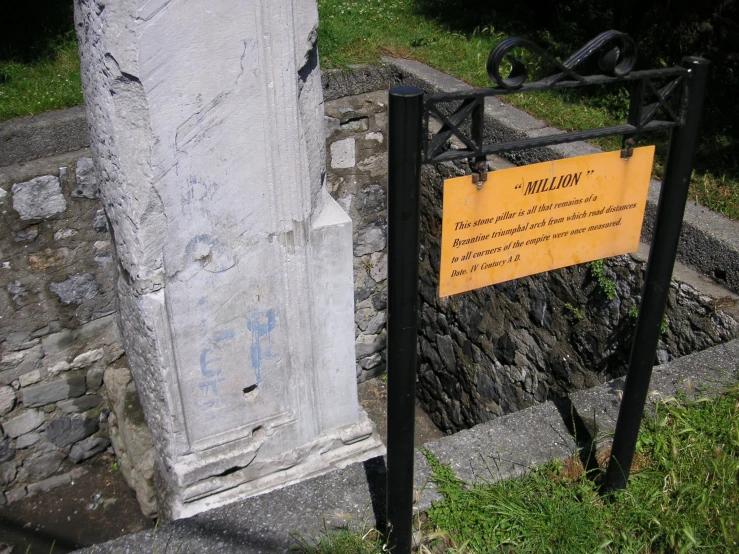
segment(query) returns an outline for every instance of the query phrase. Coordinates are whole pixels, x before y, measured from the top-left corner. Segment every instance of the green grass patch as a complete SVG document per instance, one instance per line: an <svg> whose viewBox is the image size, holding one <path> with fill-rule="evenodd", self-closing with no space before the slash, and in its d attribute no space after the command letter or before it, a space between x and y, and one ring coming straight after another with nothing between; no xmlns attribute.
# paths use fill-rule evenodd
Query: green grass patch
<svg viewBox="0 0 739 554"><path fill-rule="evenodd" d="M430 526L448 535L448 541L458 544L466 542L471 552L558 553L616 553L729 552L739 550L739 388L714 401L704 400L689 404L671 401L659 406L654 417L645 421L640 435L635 462L628 488L607 499L600 495L591 475L573 469L573 465L554 462L536 469L519 479L468 488L432 458L435 480L444 499L428 512Z"/></svg>
<svg viewBox="0 0 739 554"><path fill-rule="evenodd" d="M646 418L642 426L628 488L609 497L602 496L594 482L596 475L586 474L576 456L565 462L556 461L532 470L521 478L470 487L458 480L451 469L427 454L438 489L444 498L427 512L425 521L419 528L425 541L419 552L530 553L640 553L645 554L695 552L725 553L739 551L739 387L714 400L703 399L690 403L671 400L658 406L653 417ZM317 543L302 543L297 551L325 554L336 553L383 553L383 544L379 536L370 532L363 534L343 530L339 532L325 532ZM598 456L602 464L607 456Z"/></svg>
<svg viewBox="0 0 739 554"><path fill-rule="evenodd" d="M506 36L531 34L525 23L502 11L496 14L497 26L482 24L469 32L469 25L452 26L444 22L444 17L432 17L427 2L420 0L319 0L319 50L323 67L339 67L359 63L375 63L384 55L416 59L478 87L492 86L484 69L489 52ZM628 113L628 93L625 87L610 86L583 90L553 91L507 95L504 100L557 128L569 131L601 127L623 123ZM691 185L690 198L733 219L739 219L739 172L734 138L729 132L712 125L705 125L695 160L695 175ZM642 136L639 144L657 144L655 175L661 176L662 166L667 150L667 136L663 133ZM573 46L560 43L548 32L540 32L533 38L545 46L553 45L553 50L560 56L573 52ZM604 150L615 150L622 144L619 136L591 141ZM524 52L521 59L536 66L539 61ZM460 19L469 19L469 14L459 14Z"/></svg>
<svg viewBox="0 0 739 554"><path fill-rule="evenodd" d="M76 39L73 34L68 34L47 56L35 61L25 63L17 61L0 61L0 121L22 116L39 114L46 111L78 105L83 101L81 89L80 68Z"/></svg>

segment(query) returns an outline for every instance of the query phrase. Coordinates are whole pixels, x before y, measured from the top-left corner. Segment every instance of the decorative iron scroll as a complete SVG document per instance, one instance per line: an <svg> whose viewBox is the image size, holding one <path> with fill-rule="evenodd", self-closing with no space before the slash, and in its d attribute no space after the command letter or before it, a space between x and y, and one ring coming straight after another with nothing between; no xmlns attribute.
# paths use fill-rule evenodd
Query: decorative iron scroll
<svg viewBox="0 0 739 554"><path fill-rule="evenodd" d="M630 135L683 125L688 70L682 67L632 71L636 62L637 53L634 41L626 34L612 30L600 34L562 63L533 42L522 38L507 38L491 51L487 64L488 74L499 87L424 95L423 163L433 163L473 157L477 163L483 163L485 155L546 146L615 135ZM601 128L552 134L506 142L490 142L484 140L484 106L486 97L525 92L610 84L630 83L630 102L628 119L623 124ZM529 71L524 63L509 54L519 46L535 53L554 67L555 72L537 81L527 82ZM441 128L429 137L429 117L441 122ZM501 67L506 60L512 64L512 70L505 79L501 74ZM455 136L462 144L458 149L448 150L448 140ZM588 68L595 66L595 61L602 74L586 74Z"/></svg>
<svg viewBox="0 0 739 554"><path fill-rule="evenodd" d="M637 57L636 45L631 37L619 31L611 30L600 34L589 42L565 61L561 62L530 40L521 38L509 38L498 44L490 53L487 64L487 72L492 81L502 88L518 90L528 79L529 73L525 63L509 54L515 48L523 48L536 54L560 71L537 81L542 84L551 85L563 80L584 81L585 76L575 71L579 67L599 54L598 65L601 71L613 77L623 77L629 74L636 63ZM506 60L513 65L509 76L505 78L501 76L501 67Z"/></svg>

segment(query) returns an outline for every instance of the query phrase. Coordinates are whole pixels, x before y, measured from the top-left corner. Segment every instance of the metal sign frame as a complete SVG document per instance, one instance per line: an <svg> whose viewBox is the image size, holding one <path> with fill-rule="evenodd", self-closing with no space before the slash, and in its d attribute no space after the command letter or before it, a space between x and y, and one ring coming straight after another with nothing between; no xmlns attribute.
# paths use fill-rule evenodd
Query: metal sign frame
<svg viewBox="0 0 739 554"><path fill-rule="evenodd" d="M486 72L498 87L427 95L417 87L401 86L389 90L388 167L388 331L387 354L388 387L387 494L387 538L394 554L410 553L412 532L415 385L417 365L417 315L421 165L463 159L473 159L478 182L486 180L486 155L547 146L615 135L627 136L669 128L671 134L637 323L609 462L603 481L604 492L625 488L629 476L650 381L679 240L710 62L700 57L685 57L680 67L632 72L636 59L636 45L628 35L617 31L607 31L596 37L562 63L528 39L510 38L500 43L489 55ZM619 83L630 83L630 106L626 124L496 143L484 140L484 101L491 96ZM555 73L529 84L527 65L510 55L517 47L531 51L554 67ZM429 116L442 121L441 130L429 136ZM466 148L448 150L445 146L455 136ZM502 64L509 62L511 69L507 77L501 75ZM596 61L601 74L586 74ZM621 154L628 157L628 140ZM654 80L668 80L660 88Z"/></svg>

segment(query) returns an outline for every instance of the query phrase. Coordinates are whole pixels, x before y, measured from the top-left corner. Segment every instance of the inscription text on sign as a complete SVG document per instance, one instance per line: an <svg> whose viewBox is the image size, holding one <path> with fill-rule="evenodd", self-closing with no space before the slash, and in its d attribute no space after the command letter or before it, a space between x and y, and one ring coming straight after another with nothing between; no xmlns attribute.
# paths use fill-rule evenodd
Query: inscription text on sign
<svg viewBox="0 0 739 554"><path fill-rule="evenodd" d="M630 157L622 158L618 151L553 161L493 172L480 190L474 185L471 175L447 180L444 184L441 258L439 295L443 297L550 270L634 251L638 249L654 155L654 145L635 149Z"/></svg>

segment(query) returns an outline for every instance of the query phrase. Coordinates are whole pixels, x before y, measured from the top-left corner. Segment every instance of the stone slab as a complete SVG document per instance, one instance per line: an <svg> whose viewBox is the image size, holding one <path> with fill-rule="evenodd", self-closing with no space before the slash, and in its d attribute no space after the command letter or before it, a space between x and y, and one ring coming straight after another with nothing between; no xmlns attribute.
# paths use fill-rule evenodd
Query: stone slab
<svg viewBox="0 0 739 554"><path fill-rule="evenodd" d="M674 361L654 368L648 395L648 406L659 400L674 397L679 393L685 394L688 399L693 399L703 396L716 396L735 384L739 376L739 339L683 357ZM596 442L596 447L602 447L611 441L616 424L625 378L620 378L608 382L600 386L570 394L569 397L578 416Z"/></svg>
<svg viewBox="0 0 739 554"><path fill-rule="evenodd" d="M85 375L70 375L54 381L39 384L28 387L22 390L22 394L23 402L26 407L35 407L47 405L58 401L81 396L86 392Z"/></svg>
<svg viewBox="0 0 739 554"><path fill-rule="evenodd" d="M459 478L471 484L486 483L519 476L532 466L540 465L556 458L565 459L576 454L577 447L554 404L548 402L505 416L425 445L426 449L436 456L441 463L450 466Z"/></svg>
<svg viewBox="0 0 739 554"><path fill-rule="evenodd" d="M47 157L86 148L89 144L89 135L83 107L75 107L70 109L57 110L37 115L18 118L0 123L0 167L23 162L43 157Z"/></svg>

